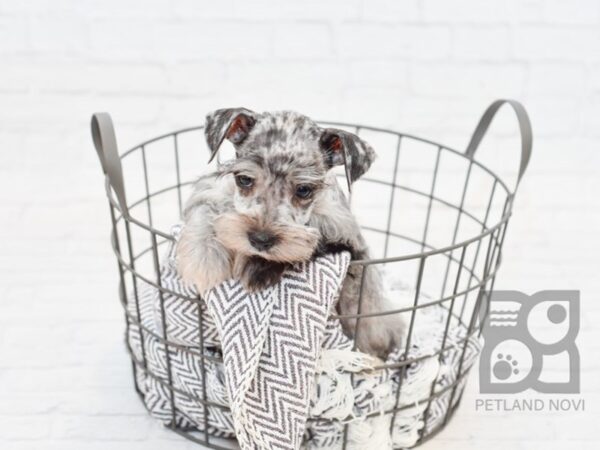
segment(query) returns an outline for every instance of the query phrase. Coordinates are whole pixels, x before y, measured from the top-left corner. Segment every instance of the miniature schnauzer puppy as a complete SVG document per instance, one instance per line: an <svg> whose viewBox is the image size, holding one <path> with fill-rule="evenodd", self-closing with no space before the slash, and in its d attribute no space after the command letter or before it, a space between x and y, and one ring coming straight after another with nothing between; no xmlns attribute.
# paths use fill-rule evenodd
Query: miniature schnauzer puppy
<svg viewBox="0 0 600 450"><path fill-rule="evenodd" d="M178 269L184 281L195 286L201 294L229 278L238 278L248 290L260 289L278 282L286 267L330 251L349 250L353 259L369 259L368 248L335 175L330 169L340 164L345 167L348 187L367 171L375 157L373 149L356 135L338 129L322 128L306 116L290 111L257 113L243 108L217 110L206 117L205 136L213 160L225 138L234 144L236 155L234 160L221 164L215 174L198 182L184 209L184 225L177 247ZM336 308L339 315L357 315L361 295L361 314L370 314L391 310L392 306L385 296L381 276L376 265L351 265L344 281ZM346 335L356 338L358 348L362 351L385 359L389 352L400 346L406 328L399 314L393 314L360 319L358 331L356 317L340 318Z"/></svg>

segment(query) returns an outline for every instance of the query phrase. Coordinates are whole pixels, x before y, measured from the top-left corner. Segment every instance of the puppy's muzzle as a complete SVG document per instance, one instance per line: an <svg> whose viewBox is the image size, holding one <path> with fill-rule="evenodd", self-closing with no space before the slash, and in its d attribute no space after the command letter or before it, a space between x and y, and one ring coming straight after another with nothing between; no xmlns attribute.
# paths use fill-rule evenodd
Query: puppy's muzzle
<svg viewBox="0 0 600 450"><path fill-rule="evenodd" d="M265 224L263 219L235 213L225 213L216 218L214 226L217 239L224 247L235 253L247 256L256 256L269 261L288 263L300 262L309 260L317 247L320 235L317 229L310 227L292 224L273 223Z"/></svg>
<svg viewBox="0 0 600 450"><path fill-rule="evenodd" d="M277 241L277 237L267 231L252 231L248 233L248 239L251 245L256 249L260 251L265 251L269 249L275 245Z"/></svg>

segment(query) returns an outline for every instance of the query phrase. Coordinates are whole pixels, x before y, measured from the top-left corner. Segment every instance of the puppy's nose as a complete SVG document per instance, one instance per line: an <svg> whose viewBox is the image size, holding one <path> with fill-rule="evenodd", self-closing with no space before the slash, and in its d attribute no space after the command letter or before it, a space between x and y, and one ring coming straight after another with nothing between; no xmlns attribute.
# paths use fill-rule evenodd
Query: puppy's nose
<svg viewBox="0 0 600 450"><path fill-rule="evenodd" d="M275 243L276 239L274 235L268 232L264 231L257 231L248 233L248 237L249 241L253 247L260 251L265 251L272 247Z"/></svg>

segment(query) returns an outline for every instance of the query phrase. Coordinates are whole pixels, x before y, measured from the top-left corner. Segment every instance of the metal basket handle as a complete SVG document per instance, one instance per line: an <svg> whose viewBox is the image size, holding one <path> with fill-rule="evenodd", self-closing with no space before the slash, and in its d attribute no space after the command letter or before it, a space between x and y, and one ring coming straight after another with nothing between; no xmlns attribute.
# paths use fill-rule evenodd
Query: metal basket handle
<svg viewBox="0 0 600 450"><path fill-rule="evenodd" d="M500 107L506 104L510 105L516 114L519 126L521 139L521 157L519 171L515 191L516 192L521 179L527 168L531 156L533 139L531 125L529 117L525 109L521 103L515 100L507 99L500 99L493 102L486 110L482 116L473 134L465 152L469 159L473 157L488 129L490 124Z"/></svg>
<svg viewBox="0 0 600 450"><path fill-rule="evenodd" d="M112 119L108 113L96 113L92 115L91 124L91 131L93 140L103 171L108 178L109 183L116 195L122 214L126 216L128 213L122 170Z"/></svg>

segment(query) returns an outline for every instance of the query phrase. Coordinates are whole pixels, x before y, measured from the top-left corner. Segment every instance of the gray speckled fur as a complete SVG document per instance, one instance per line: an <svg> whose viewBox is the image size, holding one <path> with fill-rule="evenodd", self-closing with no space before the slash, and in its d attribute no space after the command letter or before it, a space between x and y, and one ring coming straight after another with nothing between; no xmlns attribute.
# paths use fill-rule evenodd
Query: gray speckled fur
<svg viewBox="0 0 600 450"><path fill-rule="evenodd" d="M205 135L213 158L225 138L234 143L237 159L221 165L214 176L198 181L184 211L184 227L178 246L179 271L185 280L196 285L201 293L230 277L238 277L248 288L256 287L254 278L266 272L273 274L268 283L276 281L278 271L286 264L308 259L320 251L327 251L329 244L351 249L354 259L368 259L369 252L356 220L334 174L329 170L333 165L345 164L350 183L366 172L375 157L373 149L358 137L345 131L321 128L306 116L288 111L259 114L244 108L221 109L207 116ZM400 346L405 327L398 314L361 320L357 335L356 319L341 319L346 333L357 338L359 350L384 358L395 347ZM376 265L370 265L364 277L361 313L375 313L393 308L385 298L381 277ZM357 314L363 267L352 265L344 282L337 307L339 314ZM248 244L247 230L258 228L278 231L280 240L270 251L259 251ZM310 201L299 201L293 197L298 184L308 184L315 189ZM324 137L332 134L339 138L346 155L324 148ZM236 186L235 175L246 175L255 180L251 193Z"/></svg>

